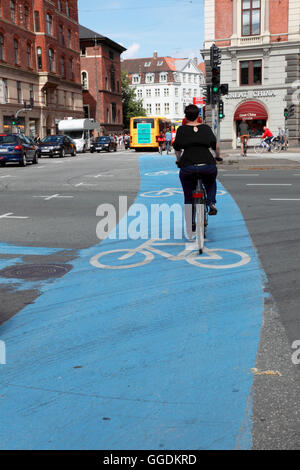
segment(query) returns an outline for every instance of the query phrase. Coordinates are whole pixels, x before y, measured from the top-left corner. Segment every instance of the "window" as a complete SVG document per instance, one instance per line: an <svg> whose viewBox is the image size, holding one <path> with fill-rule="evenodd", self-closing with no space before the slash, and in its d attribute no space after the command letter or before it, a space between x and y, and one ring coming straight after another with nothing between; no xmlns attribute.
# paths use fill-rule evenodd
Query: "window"
<svg viewBox="0 0 300 470"><path fill-rule="evenodd" d="M64 91L64 106L66 109L67 105L67 93L68 92Z"/></svg>
<svg viewBox="0 0 300 470"><path fill-rule="evenodd" d="M61 63L61 76L65 78L65 58L63 57L62 56L60 61Z"/></svg>
<svg viewBox="0 0 300 470"><path fill-rule="evenodd" d="M110 50L109 53L109 58L112 60L114 60L114 55L113 51Z"/></svg>
<svg viewBox="0 0 300 470"><path fill-rule="evenodd" d="M146 97L151 97L151 89L146 89Z"/></svg>
<svg viewBox="0 0 300 470"><path fill-rule="evenodd" d="M49 70L50 72L54 72L54 53L53 49L50 48L48 52L49 62Z"/></svg>
<svg viewBox="0 0 300 470"><path fill-rule="evenodd" d="M153 83L154 81L154 74L146 74L146 75L145 79L146 83Z"/></svg>
<svg viewBox="0 0 300 470"><path fill-rule="evenodd" d="M10 6L11 18L12 22L16 23L16 15L15 6L15 2L14 0L10 0Z"/></svg>
<svg viewBox="0 0 300 470"><path fill-rule="evenodd" d="M82 71L81 76L81 81L83 90L88 90L88 75L86 71Z"/></svg>
<svg viewBox="0 0 300 470"><path fill-rule="evenodd" d="M170 110L170 106L169 103L164 103L164 112L165 114L169 114Z"/></svg>
<svg viewBox="0 0 300 470"><path fill-rule="evenodd" d="M178 97L178 88L175 88L175 97Z"/></svg>
<svg viewBox="0 0 300 470"><path fill-rule="evenodd" d="M163 61L158 61L157 64L157 66L159 66L163 65Z"/></svg>
<svg viewBox="0 0 300 470"><path fill-rule="evenodd" d="M160 103L156 103L155 106L155 111L158 116L160 113Z"/></svg>
<svg viewBox="0 0 300 470"><path fill-rule="evenodd" d="M18 40L16 39L14 39L14 63L17 65L19 61L19 47Z"/></svg>
<svg viewBox="0 0 300 470"><path fill-rule="evenodd" d="M150 67L151 63L152 62L145 62L144 66L146 67Z"/></svg>
<svg viewBox="0 0 300 470"><path fill-rule="evenodd" d="M40 47L37 47L37 61L38 69L41 70L42 68L42 51Z"/></svg>
<svg viewBox="0 0 300 470"><path fill-rule="evenodd" d="M61 11L62 11L62 5L61 0L58 0L58 10Z"/></svg>
<svg viewBox="0 0 300 470"><path fill-rule="evenodd" d="M68 0L66 0L66 12L67 16L70 16L70 11L69 4Z"/></svg>
<svg viewBox="0 0 300 470"><path fill-rule="evenodd" d="M179 105L176 101L175 106L175 113L178 114L179 112Z"/></svg>
<svg viewBox="0 0 300 470"><path fill-rule="evenodd" d="M261 8L261 0L242 0L242 36L260 35Z"/></svg>
<svg viewBox="0 0 300 470"><path fill-rule="evenodd" d="M87 48L83 47L81 49L80 55L84 57L86 56L86 49Z"/></svg>
<svg viewBox="0 0 300 470"><path fill-rule="evenodd" d="M241 61L240 64L240 85L261 85L262 83L262 61L260 60L257 60L253 61Z"/></svg>
<svg viewBox="0 0 300 470"><path fill-rule="evenodd" d="M157 88L155 90L155 95L156 97L160 97L160 90L161 89Z"/></svg>
<svg viewBox="0 0 300 470"><path fill-rule="evenodd" d="M132 78L132 83L140 83L140 76L138 75L133 75Z"/></svg>
<svg viewBox="0 0 300 470"><path fill-rule="evenodd" d="M34 88L33 84L30 84L30 90L29 88L30 98L30 103L31 101L34 105Z"/></svg>
<svg viewBox="0 0 300 470"><path fill-rule="evenodd" d="M28 6L25 6L24 9L24 26L27 30L29 26L29 10Z"/></svg>
<svg viewBox="0 0 300 470"><path fill-rule="evenodd" d="M64 45L64 38L63 29L63 25L59 25L59 41L60 45Z"/></svg>
<svg viewBox="0 0 300 470"><path fill-rule="evenodd" d="M169 95L169 88L164 88L164 97L168 97Z"/></svg>
<svg viewBox="0 0 300 470"><path fill-rule="evenodd" d="M52 35L52 16L49 14L47 14L46 17L46 31L48 35Z"/></svg>
<svg viewBox="0 0 300 470"><path fill-rule="evenodd" d="M70 80L73 80L73 59L69 59L69 76Z"/></svg>
<svg viewBox="0 0 300 470"><path fill-rule="evenodd" d="M142 93L142 89L138 89L136 94L137 96L137 98L142 98L143 94Z"/></svg>
<svg viewBox="0 0 300 470"><path fill-rule="evenodd" d="M21 82L19 81L17 81L17 99L18 103L21 103L22 101L22 91Z"/></svg>
<svg viewBox="0 0 300 470"><path fill-rule="evenodd" d="M39 11L35 11L34 13L35 29L36 32L40 32L40 22Z"/></svg>
<svg viewBox="0 0 300 470"><path fill-rule="evenodd" d="M160 82L166 82L168 77L167 73L161 73L160 76Z"/></svg>
<svg viewBox="0 0 300 470"><path fill-rule="evenodd" d="M116 103L112 103L112 122L115 123L116 121L116 114L117 116L116 107Z"/></svg>
<svg viewBox="0 0 300 470"><path fill-rule="evenodd" d="M151 104L147 104L146 107L147 114L151 115L152 111L152 105Z"/></svg>
<svg viewBox="0 0 300 470"><path fill-rule="evenodd" d="M111 90L113 92L115 92L115 72L114 68L111 68L110 74Z"/></svg>
<svg viewBox="0 0 300 470"><path fill-rule="evenodd" d="M1 33L0 36L0 60L2 60L3 62L4 58L4 37Z"/></svg>
<svg viewBox="0 0 300 470"><path fill-rule="evenodd" d="M72 37L71 30L68 29L67 36L67 47L70 48L71 48L71 41Z"/></svg>
<svg viewBox="0 0 300 470"><path fill-rule="evenodd" d="M84 105L83 108L84 114L84 118L88 118L87 119L90 117L89 112L89 105Z"/></svg>
<svg viewBox="0 0 300 470"><path fill-rule="evenodd" d="M29 43L27 43L27 51L26 49L27 57L27 67L30 68L32 67L31 58L31 44Z"/></svg>
<svg viewBox="0 0 300 470"><path fill-rule="evenodd" d="M75 103L75 95L73 91L71 94L71 103L72 109L74 109Z"/></svg>

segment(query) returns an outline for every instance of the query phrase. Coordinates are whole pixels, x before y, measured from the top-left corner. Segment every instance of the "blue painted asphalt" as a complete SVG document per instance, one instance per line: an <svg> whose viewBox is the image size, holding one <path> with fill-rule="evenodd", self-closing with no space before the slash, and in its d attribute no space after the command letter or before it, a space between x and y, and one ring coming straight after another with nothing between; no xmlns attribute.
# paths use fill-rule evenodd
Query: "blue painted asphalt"
<svg viewBox="0 0 300 470"><path fill-rule="evenodd" d="M254 368L262 319L263 298L260 266L243 218L236 204L228 193L218 199L219 215L209 219L207 247L242 251L252 258L248 264L230 269L201 268L181 260L173 261L158 255L149 263L135 269L98 269L89 262L95 255L107 251L137 247L146 240L116 240L108 238L99 245L80 251L71 271L55 281L38 283L42 295L0 327L0 339L6 342L7 365L0 365L0 449L218 449L251 448L251 390L253 379L250 369ZM150 207L151 203L182 203L183 196L178 193L169 198L154 199L141 197L144 192L180 186L172 157L148 156L140 157L141 187L136 202ZM229 264L238 261L235 254L225 253L225 262ZM162 169L172 173L155 176L146 175ZM175 256L180 247L172 246L164 249ZM20 258L22 250L10 246L10 252ZM113 254L100 259L113 265ZM36 249L24 247L25 252ZM120 263L130 264L130 259ZM98 220L95 216L95 230ZM207 260L212 264L220 262Z"/></svg>

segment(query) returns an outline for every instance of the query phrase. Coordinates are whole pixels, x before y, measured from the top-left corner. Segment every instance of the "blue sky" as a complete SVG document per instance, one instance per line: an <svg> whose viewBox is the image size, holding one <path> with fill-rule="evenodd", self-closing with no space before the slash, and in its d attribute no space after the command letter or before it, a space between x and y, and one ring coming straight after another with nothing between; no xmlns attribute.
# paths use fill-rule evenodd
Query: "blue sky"
<svg viewBox="0 0 300 470"><path fill-rule="evenodd" d="M79 0L79 23L121 44L129 50L125 54L128 58L151 57L156 49L159 56L185 57L196 57L201 58L200 50L203 46L204 34L203 7L203 0L154 0L147 2L139 0L119 0L107 2L100 0Z"/></svg>

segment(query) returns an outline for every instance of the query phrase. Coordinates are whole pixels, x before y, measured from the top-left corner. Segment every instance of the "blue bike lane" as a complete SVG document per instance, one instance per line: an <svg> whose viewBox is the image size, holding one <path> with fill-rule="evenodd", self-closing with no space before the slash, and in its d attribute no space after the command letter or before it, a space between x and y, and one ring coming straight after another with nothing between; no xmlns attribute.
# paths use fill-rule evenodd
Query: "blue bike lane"
<svg viewBox="0 0 300 470"><path fill-rule="evenodd" d="M120 262L120 255L128 253L147 241L108 238L99 245L80 251L71 271L52 283L40 282L41 296L0 327L0 338L6 344L7 364L0 366L0 448L7 449L251 449L251 389L261 326L263 305L262 271L241 213L231 196L220 188L218 217L210 217L206 246L211 252L195 258L195 264L177 256L185 247L185 241L170 239L172 244L158 247L168 256L152 252L150 247ZM142 156L140 160L141 186L136 202L150 209L152 204L182 204L183 196L177 191L163 191L167 188L181 189L173 157ZM245 253L246 263L240 263L239 253ZM96 266L95 259L106 268Z"/></svg>

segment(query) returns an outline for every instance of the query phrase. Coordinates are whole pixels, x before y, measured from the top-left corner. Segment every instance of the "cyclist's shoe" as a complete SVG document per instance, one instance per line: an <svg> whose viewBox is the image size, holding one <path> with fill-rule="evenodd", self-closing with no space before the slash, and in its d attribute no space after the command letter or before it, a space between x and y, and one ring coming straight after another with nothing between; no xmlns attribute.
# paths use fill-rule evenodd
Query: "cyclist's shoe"
<svg viewBox="0 0 300 470"><path fill-rule="evenodd" d="M223 158L221 157L215 157L215 160L219 162L223 161Z"/></svg>
<svg viewBox="0 0 300 470"><path fill-rule="evenodd" d="M217 215L218 211L216 207L212 204L210 206L209 213L207 214L212 215Z"/></svg>

